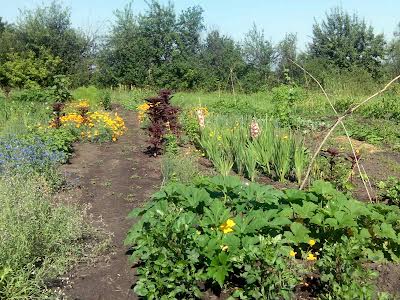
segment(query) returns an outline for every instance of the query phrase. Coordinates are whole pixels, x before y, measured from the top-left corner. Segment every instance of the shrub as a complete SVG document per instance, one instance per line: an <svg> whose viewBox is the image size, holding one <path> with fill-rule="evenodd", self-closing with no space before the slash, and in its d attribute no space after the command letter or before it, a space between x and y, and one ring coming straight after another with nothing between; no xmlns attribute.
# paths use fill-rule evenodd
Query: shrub
<svg viewBox="0 0 400 300"><path fill-rule="evenodd" d="M178 114L179 110L177 107L170 105L171 95L171 91L167 90L161 90L158 96L156 97L146 99L149 106L147 113L150 123L148 128L150 136L150 142L151 146L149 150L156 155L161 153L164 150L165 138L167 134L171 133L177 136L180 131L180 126L178 120Z"/></svg>
<svg viewBox="0 0 400 300"><path fill-rule="evenodd" d="M12 93L11 100L13 100L19 102L44 102L51 103L55 101L54 95L52 91L48 89L32 88L33 89L28 89L15 92Z"/></svg>
<svg viewBox="0 0 400 300"><path fill-rule="evenodd" d="M395 177L389 177L386 181L382 181L378 183L378 187L380 191L380 197L384 200L388 201L391 204L400 205L400 179Z"/></svg>
<svg viewBox="0 0 400 300"><path fill-rule="evenodd" d="M70 81L68 77L64 75L58 75L54 76L54 83L51 89L53 93L55 102L59 102L64 103L72 99L72 96L68 88L69 88L70 84Z"/></svg>
<svg viewBox="0 0 400 300"><path fill-rule="evenodd" d="M106 90L102 92L101 99L101 103L104 109L107 110L111 110L111 94L109 90Z"/></svg>

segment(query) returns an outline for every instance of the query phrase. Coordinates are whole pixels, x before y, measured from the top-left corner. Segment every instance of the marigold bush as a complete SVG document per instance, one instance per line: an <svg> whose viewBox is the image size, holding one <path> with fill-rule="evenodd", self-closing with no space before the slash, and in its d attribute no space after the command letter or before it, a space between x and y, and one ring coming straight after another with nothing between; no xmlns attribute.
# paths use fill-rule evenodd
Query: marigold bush
<svg viewBox="0 0 400 300"><path fill-rule="evenodd" d="M69 105L69 109L73 109L78 111L69 112L60 117L61 127L69 128L77 137L91 141L103 142L111 140L115 142L120 136L122 136L127 129L124 120L116 113L113 114L108 112L98 111L89 111L90 107L87 101L83 100L76 103ZM50 127L57 127L54 120L50 123Z"/></svg>

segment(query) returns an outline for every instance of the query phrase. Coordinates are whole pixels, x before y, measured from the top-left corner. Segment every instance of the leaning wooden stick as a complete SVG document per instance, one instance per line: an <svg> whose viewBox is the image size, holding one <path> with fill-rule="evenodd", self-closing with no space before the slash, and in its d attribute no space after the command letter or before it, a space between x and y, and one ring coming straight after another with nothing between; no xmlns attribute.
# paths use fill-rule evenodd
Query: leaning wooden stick
<svg viewBox="0 0 400 300"><path fill-rule="evenodd" d="M362 181L367 194L370 201L372 201L371 194L365 181L363 176L362 175L358 157L356 153L356 151L346 127L345 127L344 123L340 120L340 122L339 122L342 126L351 148L356 163L357 169L360 175L360 177ZM301 69L315 81L318 85L322 91L329 104L337 117L339 117L339 115L328 95L325 90L317 79L309 72L303 67L296 62L290 59L289 59L291 62ZM321 150L324 143L323 142L319 150L316 154L314 159L314 161ZM304 186L305 182L303 181L301 186L300 189L304 188ZM312 164L311 167L312 169Z"/></svg>
<svg viewBox="0 0 400 300"><path fill-rule="evenodd" d="M396 81L400 79L400 75L399 75L386 84L384 88L362 101L360 103L346 111L341 117L339 115L333 105L324 89L317 79L296 62L290 59L290 61L300 68L305 72L316 82L323 92L328 102L338 118L334 125L330 129L320 144L312 157L309 165L304 179L300 187L300 190L304 188L307 182L311 172L313 164L315 160L322 148L325 143L336 127L341 124L343 128L351 146L353 154L356 160L356 164L360 175L362 174L355 151L354 147L351 140L346 127L343 122L343 119L349 115L350 115L357 109L372 99L385 91ZM363 177L364 176L360 176L362 180L370 201L372 201L372 199L366 183Z"/></svg>

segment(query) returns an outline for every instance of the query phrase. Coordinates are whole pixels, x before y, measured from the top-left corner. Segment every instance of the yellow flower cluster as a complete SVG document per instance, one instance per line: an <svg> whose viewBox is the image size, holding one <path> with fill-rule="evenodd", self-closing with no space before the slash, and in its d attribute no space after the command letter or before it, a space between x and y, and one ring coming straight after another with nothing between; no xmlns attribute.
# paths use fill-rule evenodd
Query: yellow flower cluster
<svg viewBox="0 0 400 300"><path fill-rule="evenodd" d="M143 122L146 113L150 107L151 106L147 103L144 103L138 106L137 107L139 122Z"/></svg>
<svg viewBox="0 0 400 300"><path fill-rule="evenodd" d="M124 121L116 112L113 117L110 113L104 112L99 112L98 111L94 112L88 113L88 123L89 127L95 127L97 128L103 126L107 129L111 130L112 132L112 140L116 142L117 138L123 135L127 128L126 129Z"/></svg>
<svg viewBox="0 0 400 300"><path fill-rule="evenodd" d="M228 219L226 222L220 225L220 230L224 233L226 234L227 233L233 232L233 228L236 224L233 219Z"/></svg>
<svg viewBox="0 0 400 300"><path fill-rule="evenodd" d="M317 258L318 253L313 253L310 251L308 252L307 253L306 260L310 261L314 261L318 259ZM312 248L315 244L316 246L316 240L312 239L311 238L308 242L308 243ZM295 258L297 254L298 253L293 250L292 249L289 253L289 256Z"/></svg>
<svg viewBox="0 0 400 300"><path fill-rule="evenodd" d="M61 117L60 120L63 125L71 124L75 125L76 128L80 128L80 127L85 121L85 120L80 114L74 113L70 113L66 115Z"/></svg>
<svg viewBox="0 0 400 300"><path fill-rule="evenodd" d="M85 118L79 114L75 113L69 113L65 115L60 118L61 124L63 126L71 126L77 128L81 130L80 134L81 138L98 139L101 135L106 136L111 136L112 141L116 141L119 137L123 135L127 128L126 127L123 119L116 113L113 115L107 112L102 112L97 111L93 112L89 112ZM50 127L54 127L54 120L50 125Z"/></svg>
<svg viewBox="0 0 400 300"><path fill-rule="evenodd" d="M83 108L89 108L89 106L90 106L88 101L83 99L84 100L81 100L73 106L78 109Z"/></svg>
<svg viewBox="0 0 400 300"><path fill-rule="evenodd" d="M198 106L200 107L196 107L192 108L191 112L190 113L192 116L195 113L201 112L204 117L206 117L209 113L209 112L207 107Z"/></svg>

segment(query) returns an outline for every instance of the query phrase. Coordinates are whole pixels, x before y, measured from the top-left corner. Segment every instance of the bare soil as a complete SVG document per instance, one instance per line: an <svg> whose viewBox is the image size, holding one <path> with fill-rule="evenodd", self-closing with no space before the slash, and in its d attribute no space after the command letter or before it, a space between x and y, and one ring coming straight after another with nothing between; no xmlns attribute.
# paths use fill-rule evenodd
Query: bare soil
<svg viewBox="0 0 400 300"><path fill-rule="evenodd" d="M124 118L128 131L117 142L101 144L82 143L76 145L74 155L69 164L62 167L67 180L79 190L77 202L88 207L90 213L94 219L101 219L104 229L111 233L112 238L110 250L102 255L94 262L78 265L68 276L69 282L64 291L68 299L87 300L138 299L132 291L131 287L135 280L134 270L128 261L127 248L123 243L127 233L134 221L127 218L128 213L134 208L142 206L149 198L151 194L159 188L161 182L160 165L158 158L150 158L145 154L146 140L145 132L141 130L135 114L121 109L121 108L114 109Z"/></svg>

